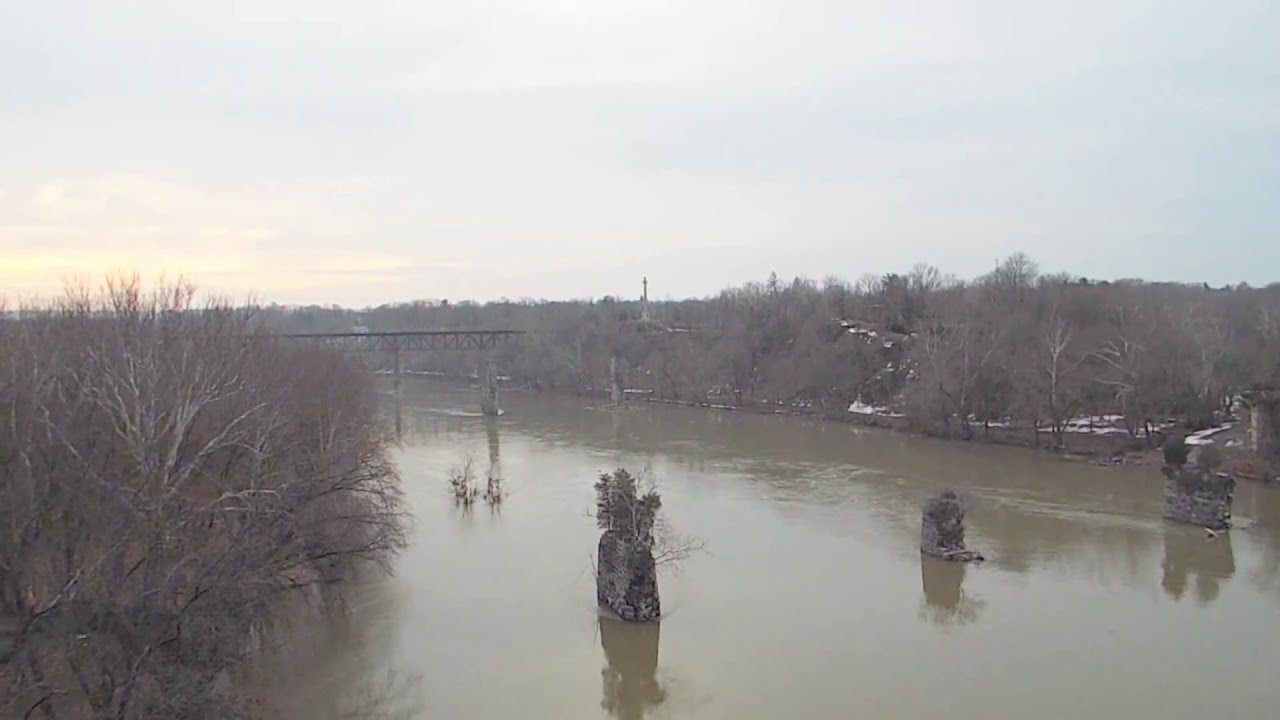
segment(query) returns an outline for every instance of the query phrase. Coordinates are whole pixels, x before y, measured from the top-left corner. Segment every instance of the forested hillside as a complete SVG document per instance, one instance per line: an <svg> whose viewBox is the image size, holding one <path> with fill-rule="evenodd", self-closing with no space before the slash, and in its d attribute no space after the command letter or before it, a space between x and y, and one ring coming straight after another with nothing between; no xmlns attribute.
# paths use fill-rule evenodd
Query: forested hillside
<svg viewBox="0 0 1280 720"><path fill-rule="evenodd" d="M749 283L708 298L648 303L614 298L549 302L529 300L478 303L428 300L355 311L338 308L270 308L267 316L275 329L293 332L349 331L357 321L375 331L438 328L525 329L537 332L496 351L494 357L513 385L582 393L602 392L609 386L609 358L618 355L628 390L662 399L740 406L806 408L816 412L898 416L920 431L968 438L996 428L1022 428L1038 442L1061 445L1074 419L1123 415L1123 426L1134 439L1149 440L1172 417L1194 431L1225 417L1235 400L1280 378L1280 286L1224 288L1133 280L1097 281L1061 274L1041 275L1033 261L1018 253L985 276L962 282L923 264L902 275L866 276L854 284L837 278ZM483 360L480 354L451 352L408 357L406 367L469 376Z"/></svg>

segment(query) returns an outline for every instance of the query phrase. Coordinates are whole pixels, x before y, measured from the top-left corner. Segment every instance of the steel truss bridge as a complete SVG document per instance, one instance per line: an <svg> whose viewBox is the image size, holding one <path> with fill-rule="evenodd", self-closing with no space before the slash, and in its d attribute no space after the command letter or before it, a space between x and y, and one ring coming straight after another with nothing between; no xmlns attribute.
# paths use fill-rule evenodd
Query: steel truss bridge
<svg viewBox="0 0 1280 720"><path fill-rule="evenodd" d="M523 330L423 330L416 331L282 334L277 337L316 343L351 352L392 352L397 354L401 351L474 350L486 350L495 348L525 334Z"/></svg>

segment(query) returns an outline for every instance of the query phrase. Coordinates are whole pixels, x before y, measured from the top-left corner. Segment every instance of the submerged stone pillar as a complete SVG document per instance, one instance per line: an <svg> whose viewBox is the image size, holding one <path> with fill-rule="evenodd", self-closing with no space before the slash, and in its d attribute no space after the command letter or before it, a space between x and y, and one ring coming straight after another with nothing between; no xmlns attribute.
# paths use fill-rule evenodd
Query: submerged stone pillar
<svg viewBox="0 0 1280 720"><path fill-rule="evenodd" d="M948 490L927 501L922 514L921 539L920 551L924 554L943 559L959 561L980 560L981 556L977 553L966 549L965 542L964 510L955 492Z"/></svg>
<svg viewBox="0 0 1280 720"><path fill-rule="evenodd" d="M1164 489L1164 518L1192 524L1218 531L1229 530L1235 481L1231 476L1213 472L1196 464L1182 466L1166 465L1162 470L1165 476Z"/></svg>
<svg viewBox="0 0 1280 720"><path fill-rule="evenodd" d="M598 525L605 531L599 540L596 569L597 600L599 605L609 609L625 621L640 622L657 619L661 614L653 546L653 525L661 501L655 491L637 495L636 481L626 470L620 469L613 473L602 475L596 484Z"/></svg>
<svg viewBox="0 0 1280 720"><path fill-rule="evenodd" d="M487 416L496 416L501 414L498 402L498 390L497 367L495 362L489 361L485 366L482 382L483 397L482 402L482 413Z"/></svg>
<svg viewBox="0 0 1280 720"><path fill-rule="evenodd" d="M610 402L615 405L623 404L625 397L622 386L621 374L617 355L611 356L609 369L611 386L610 397Z"/></svg>

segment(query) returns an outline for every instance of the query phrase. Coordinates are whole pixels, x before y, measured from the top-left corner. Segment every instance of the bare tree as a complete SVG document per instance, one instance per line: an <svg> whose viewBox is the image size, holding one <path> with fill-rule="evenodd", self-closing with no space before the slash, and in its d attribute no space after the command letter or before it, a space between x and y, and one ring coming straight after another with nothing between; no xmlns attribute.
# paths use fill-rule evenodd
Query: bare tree
<svg viewBox="0 0 1280 720"><path fill-rule="evenodd" d="M1065 447L1065 429L1084 403L1084 396L1074 375L1085 361L1087 355L1073 351L1073 332L1070 324L1055 313L1051 315L1042 337L1040 362L1042 407L1049 423L1054 447Z"/></svg>
<svg viewBox="0 0 1280 720"><path fill-rule="evenodd" d="M923 389L924 395L918 395L919 401L934 408L937 418L944 428L948 427L952 417L957 418L962 438L973 438L972 423L984 400L983 393L989 388L982 383L993 375L992 370L1003 342L1004 328L986 323L979 317L947 323L936 321L929 324L922 330L916 346L921 371L919 387Z"/></svg>
<svg viewBox="0 0 1280 720"><path fill-rule="evenodd" d="M476 484L475 461L474 454L467 452L462 459L449 470L447 480L450 492L456 505L466 510L470 510L480 496L480 492Z"/></svg>
<svg viewBox="0 0 1280 720"><path fill-rule="evenodd" d="M365 372L335 353L278 344L258 332L254 314L214 302L196 306L192 287L179 283L146 292L136 278L112 278L101 295L70 286L62 299L7 327L0 359L0 554L0 614L15 619L17 629L1 688L17 717L249 717L253 708L230 682L236 669L254 653L254 640L280 623L280 599L305 588L323 589L356 577L369 562L385 563L405 542L398 481L386 451L390 441Z"/></svg>

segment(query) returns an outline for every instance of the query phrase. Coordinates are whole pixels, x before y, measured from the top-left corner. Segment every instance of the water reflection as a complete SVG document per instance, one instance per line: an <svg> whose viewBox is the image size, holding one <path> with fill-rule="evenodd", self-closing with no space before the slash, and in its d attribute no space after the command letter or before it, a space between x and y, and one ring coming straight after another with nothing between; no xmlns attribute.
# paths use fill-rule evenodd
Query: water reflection
<svg viewBox="0 0 1280 720"><path fill-rule="evenodd" d="M613 718L697 717L752 718L848 716L850 707L869 717L1121 716L1139 706L1166 720L1222 715L1263 718L1274 703L1268 671L1279 652L1264 621L1280 606L1280 493L1244 482L1237 490L1237 514L1259 525L1210 542L1199 529L1161 522L1163 479L1152 467L1100 468L1015 449L938 441L798 420L651 406L615 413L586 409L594 400L512 393L500 427L476 413L471 389L427 391L410 382L404 392L404 446L396 455L415 516L414 539L388 584L405 604L372 613L388 639L363 656L342 645L306 653L288 672L307 674L288 699L306 710L273 718L329 720L347 701L366 669L390 665L421 675L426 717ZM592 598L591 555L600 534L591 517L593 476L616 465L651 466L663 482L675 526L705 538L716 548L685 574L664 579L663 595L681 608L678 643L669 631L658 676L659 628L598 620L599 639L581 624ZM514 486L520 497L510 516L491 523L486 512L452 523L452 502L441 486L446 472L471 450L479 479L492 459L537 482ZM968 542L992 559L981 567L952 564L918 556L921 501L945 487L957 490L971 507ZM1008 698L958 672L978 656L1022 689ZM1188 677L1200 678L1223 691L1207 701ZM921 676L940 687L938 693L915 692ZM830 570L857 566L859 577Z"/></svg>
<svg viewBox="0 0 1280 720"><path fill-rule="evenodd" d="M500 456L500 438L498 430L498 419L491 416L484 416L484 422L487 439L489 465L485 477L500 480L504 478L501 467Z"/></svg>
<svg viewBox="0 0 1280 720"><path fill-rule="evenodd" d="M1189 588L1191 575L1195 576L1195 598L1200 607L1207 607L1219 597L1222 582L1232 577L1235 571L1235 563L1230 534L1225 533L1216 538L1209 538L1198 528L1168 523L1164 530L1164 559L1162 565L1162 586L1167 595L1175 600L1181 600Z"/></svg>
<svg viewBox="0 0 1280 720"><path fill-rule="evenodd" d="M945 561L921 554L921 571L924 600L919 613L920 618L939 625L966 625L978 620L987 603L980 598L969 596L964 592L963 583L967 569L967 563Z"/></svg>
<svg viewBox="0 0 1280 720"><path fill-rule="evenodd" d="M896 529L914 535L918 533L920 499L936 492L941 481L980 505L971 516L975 538L1003 570L1023 572L1065 561L1107 582L1137 585L1148 582L1150 566L1159 558L1160 474L1147 468L1129 467L1102 470L1086 463L1069 463L1029 450L931 440L840 425L746 413L716 413L640 403L626 412L584 411L586 400L546 395L511 395L508 431L548 446L633 455L639 463L651 459L693 472L730 475L757 486L771 500L817 506L831 510L863 505Z"/></svg>
<svg viewBox="0 0 1280 720"><path fill-rule="evenodd" d="M300 599L290 608L293 621L278 629L283 634L267 648L261 663L252 668L250 682L262 701L262 716L287 720L409 720L424 716L425 700L423 677L418 671L399 671L388 661L387 648L394 644L398 627L384 620L397 614L400 598L386 593L383 580L352 585L342 599L322 609Z"/></svg>
<svg viewBox="0 0 1280 720"><path fill-rule="evenodd" d="M599 617L599 628L606 664L601 673L603 698L601 705L610 715L625 720L641 720L648 710L655 708L665 700L667 694L656 679L659 645L659 623L629 623L614 618Z"/></svg>
<svg viewBox="0 0 1280 720"><path fill-rule="evenodd" d="M399 392L393 393L394 401L394 419L395 433L397 441L403 441L403 412L401 396Z"/></svg>
<svg viewBox="0 0 1280 720"><path fill-rule="evenodd" d="M1250 542L1243 543L1245 548L1258 547L1258 562L1250 572L1250 576L1255 586L1262 592L1272 592L1277 590L1277 579L1280 575L1280 488L1273 484L1241 483L1237 488L1235 504L1236 517L1253 524L1239 533Z"/></svg>
<svg viewBox="0 0 1280 720"><path fill-rule="evenodd" d="M385 672L368 676L342 703L347 706L336 716L343 719L354 718L361 720L412 720L423 715L425 705L422 693L422 676L402 676L389 669Z"/></svg>

